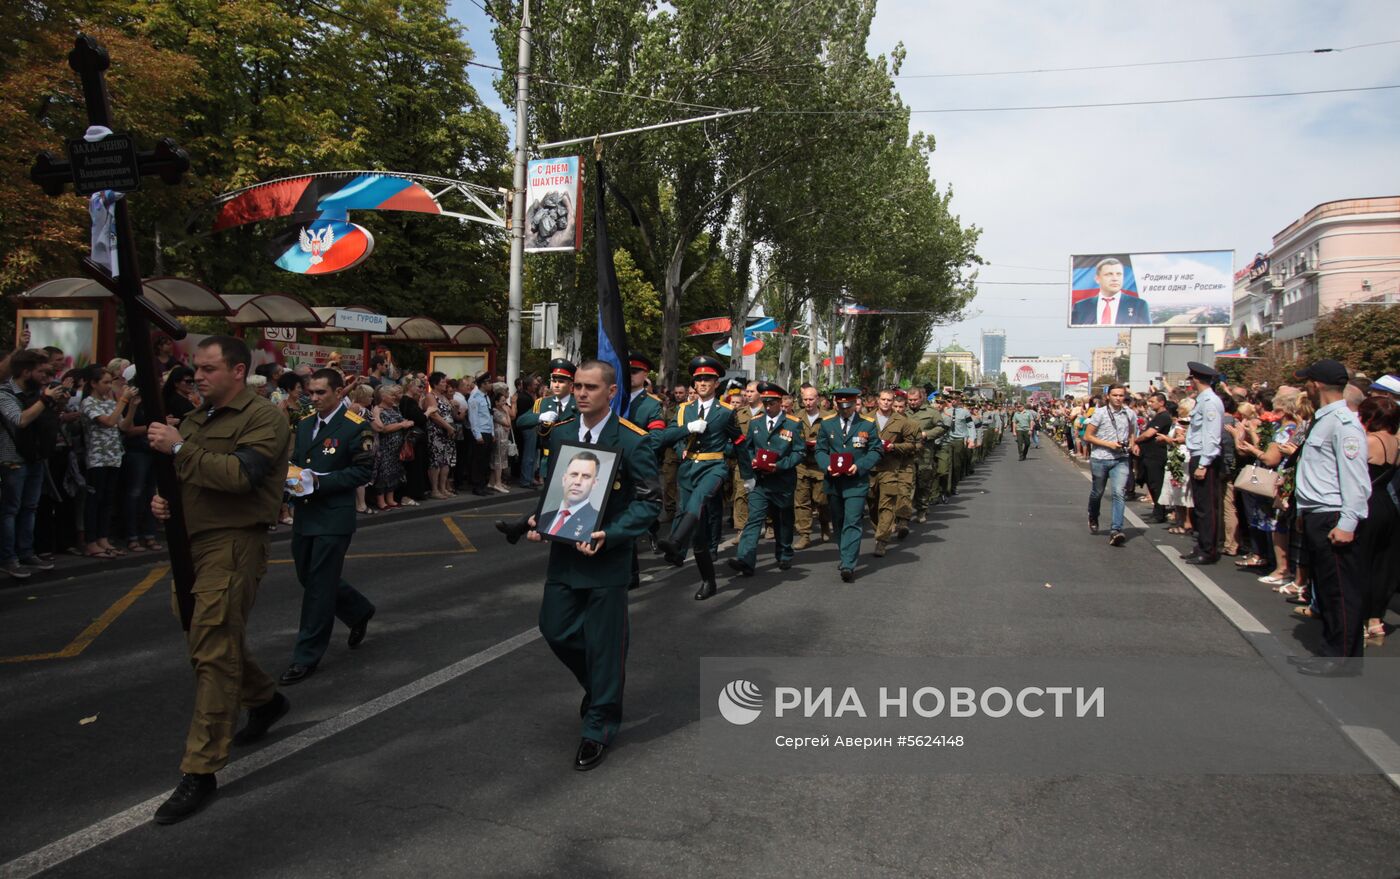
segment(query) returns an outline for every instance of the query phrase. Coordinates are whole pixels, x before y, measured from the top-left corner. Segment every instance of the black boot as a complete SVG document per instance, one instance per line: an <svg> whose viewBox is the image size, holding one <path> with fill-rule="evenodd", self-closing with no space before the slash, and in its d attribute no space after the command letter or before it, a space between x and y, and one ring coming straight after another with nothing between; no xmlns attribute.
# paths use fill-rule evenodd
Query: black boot
<svg viewBox="0 0 1400 879"><path fill-rule="evenodd" d="M670 564L677 567L683 566L686 548L690 545L699 520L694 514L684 513L674 519L670 535L657 540L657 548L663 552L665 560Z"/></svg>
<svg viewBox="0 0 1400 879"><path fill-rule="evenodd" d="M713 560L707 550L697 550L695 554L696 565L703 582L693 597L698 601L703 601L715 595L717 591L716 575Z"/></svg>
<svg viewBox="0 0 1400 879"><path fill-rule="evenodd" d="M153 817L155 823L165 825L174 824L191 816L208 804L217 793L217 784L214 774L200 774L186 773L172 795L158 808Z"/></svg>
<svg viewBox="0 0 1400 879"><path fill-rule="evenodd" d="M528 514L513 522L508 522L503 519L496 520L495 525L496 529L505 535L509 544L516 544L530 529Z"/></svg>

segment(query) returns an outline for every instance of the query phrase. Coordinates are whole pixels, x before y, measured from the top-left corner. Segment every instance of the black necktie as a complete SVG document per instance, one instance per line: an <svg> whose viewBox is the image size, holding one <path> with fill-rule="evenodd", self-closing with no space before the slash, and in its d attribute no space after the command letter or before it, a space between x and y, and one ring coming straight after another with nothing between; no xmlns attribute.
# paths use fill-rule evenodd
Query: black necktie
<svg viewBox="0 0 1400 879"><path fill-rule="evenodd" d="M586 430L584 437L584 443L590 445L593 443L591 430Z"/></svg>
<svg viewBox="0 0 1400 879"><path fill-rule="evenodd" d="M768 421L768 425L767 429L770 434L774 431L776 420L777 419L771 418Z"/></svg>
<svg viewBox="0 0 1400 879"><path fill-rule="evenodd" d="M706 418L705 408L703 404L698 404L697 411L698 409L698 418L702 420Z"/></svg>

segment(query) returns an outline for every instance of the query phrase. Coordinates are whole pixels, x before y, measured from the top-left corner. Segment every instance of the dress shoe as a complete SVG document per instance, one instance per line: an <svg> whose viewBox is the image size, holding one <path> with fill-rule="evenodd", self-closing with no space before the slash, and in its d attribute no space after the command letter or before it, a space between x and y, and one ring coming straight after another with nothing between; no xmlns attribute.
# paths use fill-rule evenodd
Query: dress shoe
<svg viewBox="0 0 1400 879"><path fill-rule="evenodd" d="M873 554L876 557L884 557L887 550L887 546L885 542L881 541L877 541Z"/></svg>
<svg viewBox="0 0 1400 879"><path fill-rule="evenodd" d="M805 534L797 538L793 545L793 550L803 550L808 548L811 544L810 536Z"/></svg>
<svg viewBox="0 0 1400 879"><path fill-rule="evenodd" d="M574 769L578 771L589 771L600 765L605 756L607 746L593 740L585 738L582 739L574 760Z"/></svg>
<svg viewBox="0 0 1400 879"><path fill-rule="evenodd" d="M359 622L352 626L347 641L348 648L352 650L357 649L364 640L367 632L367 627L376 610L372 608Z"/></svg>
<svg viewBox="0 0 1400 879"><path fill-rule="evenodd" d="M841 568L840 573L841 580L846 583L850 583L854 581L855 578L853 569Z"/></svg>
<svg viewBox="0 0 1400 879"><path fill-rule="evenodd" d="M1201 557L1199 551L1195 549L1193 549L1187 552L1179 554L1179 558L1185 561L1193 559L1197 559Z"/></svg>
<svg viewBox="0 0 1400 879"><path fill-rule="evenodd" d="M250 709L247 724L233 736L232 745L239 746L251 744L263 738L273 724L287 714L290 708L290 702L282 693L276 692L270 701Z"/></svg>
<svg viewBox="0 0 1400 879"><path fill-rule="evenodd" d="M684 564L684 556L680 551L678 547L667 538L659 538L656 542L657 548L667 563L675 567L682 567Z"/></svg>
<svg viewBox="0 0 1400 879"><path fill-rule="evenodd" d="M751 578L754 574L754 570L751 566L739 559L729 559L728 566L742 576Z"/></svg>
<svg viewBox="0 0 1400 879"><path fill-rule="evenodd" d="M789 558L789 560L785 560L777 562L777 568L781 571L785 571L789 570L792 566L792 562Z"/></svg>
<svg viewBox="0 0 1400 879"><path fill-rule="evenodd" d="M1184 560L1185 564L1196 566L1209 566L1218 563L1218 558L1195 556Z"/></svg>
<svg viewBox="0 0 1400 879"><path fill-rule="evenodd" d="M701 585L695 594L694 599L698 601L702 601L714 596L717 591L717 585L715 581L711 580L709 581L702 581Z"/></svg>
<svg viewBox="0 0 1400 879"><path fill-rule="evenodd" d="M1353 657L1303 657L1289 656L1288 660L1299 674L1321 677L1353 677L1361 675L1361 659Z"/></svg>
<svg viewBox="0 0 1400 879"><path fill-rule="evenodd" d="M523 516L514 522L509 522L503 519L496 520L495 528L506 536L507 541L512 545L516 544L529 529L528 516Z"/></svg>
<svg viewBox="0 0 1400 879"><path fill-rule="evenodd" d="M316 667L296 664L292 664L279 678L279 684L284 685L289 685L297 683L311 676L314 672Z"/></svg>
<svg viewBox="0 0 1400 879"><path fill-rule="evenodd" d="M217 782L214 774L202 774L186 773L173 793L156 811L153 817L155 823L163 825L174 824L192 816L208 804L217 793Z"/></svg>

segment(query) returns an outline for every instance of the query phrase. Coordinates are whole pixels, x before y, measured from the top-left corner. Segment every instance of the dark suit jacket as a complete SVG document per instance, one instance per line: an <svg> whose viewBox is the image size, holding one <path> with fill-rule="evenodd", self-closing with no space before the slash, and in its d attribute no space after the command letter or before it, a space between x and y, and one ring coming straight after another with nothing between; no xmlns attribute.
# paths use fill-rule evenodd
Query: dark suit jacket
<svg viewBox="0 0 1400 879"><path fill-rule="evenodd" d="M1148 304L1142 299L1136 296L1120 293L1123 300L1118 310L1117 325L1133 324L1146 325L1151 323ZM1095 305L1099 301L1096 295L1074 303L1071 321L1073 325L1098 325L1099 315L1095 313Z"/></svg>
<svg viewBox="0 0 1400 879"><path fill-rule="evenodd" d="M291 463L324 475L317 477L316 491L304 498L294 498L295 509L293 533L302 536L325 535L352 535L356 529L355 489L370 482L374 459L374 443L368 420L342 407L313 440L312 433L318 420L315 414L302 419L297 426Z"/></svg>
<svg viewBox="0 0 1400 879"><path fill-rule="evenodd" d="M560 529L556 536L565 537L572 541L583 542L590 540L597 518L597 510L588 503L572 511L568 519ZM540 519L537 530L542 534L547 534L552 526L559 509L544 512Z"/></svg>

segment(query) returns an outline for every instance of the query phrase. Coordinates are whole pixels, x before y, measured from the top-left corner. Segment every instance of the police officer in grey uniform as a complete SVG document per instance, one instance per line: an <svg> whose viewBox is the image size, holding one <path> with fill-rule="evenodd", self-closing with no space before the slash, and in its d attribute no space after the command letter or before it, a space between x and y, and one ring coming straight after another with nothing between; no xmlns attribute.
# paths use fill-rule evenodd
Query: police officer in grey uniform
<svg viewBox="0 0 1400 879"><path fill-rule="evenodd" d="M1294 376L1305 381L1308 395L1317 408L1312 424L1303 440L1297 464L1295 494L1308 568L1312 575L1314 600L1323 624L1324 644L1321 657L1290 658L1300 673L1321 676L1344 676L1358 673L1363 647L1367 572L1353 540L1358 525L1367 515L1371 486L1367 462L1367 439L1365 431L1342 397L1349 378L1345 366L1334 360L1320 360Z"/></svg>
<svg viewBox="0 0 1400 879"><path fill-rule="evenodd" d="M1193 505L1192 522L1196 531L1196 547L1182 557L1188 565L1214 565L1219 559L1218 536L1219 532L1221 480L1219 476L1222 430L1224 410L1221 401L1212 389L1212 384L1219 374L1211 367L1198 362L1189 362L1187 366L1197 395L1191 414L1185 442Z"/></svg>

